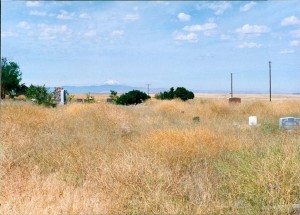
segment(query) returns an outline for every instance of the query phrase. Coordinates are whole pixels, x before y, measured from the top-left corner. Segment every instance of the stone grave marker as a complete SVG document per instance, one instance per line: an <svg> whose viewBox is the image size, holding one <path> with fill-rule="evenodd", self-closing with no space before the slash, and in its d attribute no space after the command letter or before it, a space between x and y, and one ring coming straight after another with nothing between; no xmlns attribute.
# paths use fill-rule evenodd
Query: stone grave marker
<svg viewBox="0 0 300 215"><path fill-rule="evenodd" d="M285 118L280 118L279 121L279 128L282 128L290 130L297 128L300 128L300 118L290 117L283 117Z"/></svg>
<svg viewBox="0 0 300 215"><path fill-rule="evenodd" d="M66 103L66 91L61 87L56 87L54 91L54 101L62 105L65 105Z"/></svg>
<svg viewBox="0 0 300 215"><path fill-rule="evenodd" d="M229 98L229 103L232 104L237 104L241 103L241 98L235 97L231 97L233 98Z"/></svg>

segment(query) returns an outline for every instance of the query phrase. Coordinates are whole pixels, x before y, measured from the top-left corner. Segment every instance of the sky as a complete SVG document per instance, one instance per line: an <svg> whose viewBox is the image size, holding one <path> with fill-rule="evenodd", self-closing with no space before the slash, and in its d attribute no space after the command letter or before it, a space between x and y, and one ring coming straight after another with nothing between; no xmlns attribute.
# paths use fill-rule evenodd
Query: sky
<svg viewBox="0 0 300 215"><path fill-rule="evenodd" d="M299 1L288 1L134 1L2 1L1 52L2 56L18 63L22 72L22 81L28 85L33 84L50 86L81 86L111 84L119 84L145 88L148 83L154 88L185 87L190 90L207 91L230 91L230 74L233 73L233 91L269 92L269 60L272 67L272 91L280 93L291 93L300 92L300 6Z"/></svg>

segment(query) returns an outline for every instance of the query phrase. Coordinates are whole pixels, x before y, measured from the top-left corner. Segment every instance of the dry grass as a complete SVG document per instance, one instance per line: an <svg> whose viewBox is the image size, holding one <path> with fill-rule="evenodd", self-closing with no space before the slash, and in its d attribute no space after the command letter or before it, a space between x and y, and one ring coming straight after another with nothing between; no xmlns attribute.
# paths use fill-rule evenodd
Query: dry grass
<svg viewBox="0 0 300 215"><path fill-rule="evenodd" d="M138 213L173 214L177 213L188 214L275 214L270 208L277 205L289 205L299 203L300 147L300 139L299 130L291 133L277 129L279 116L300 116L300 101L294 100L285 102L247 101L239 105L229 105L225 100L204 100L198 98L192 101L182 102L178 100L170 101L161 101L153 100L137 106L117 106L101 102L93 104L73 104L51 109L20 102L16 103L6 102L1 106L0 185L0 214L93 214L124 213L133 214ZM248 127L247 122L250 115L258 115L259 127ZM192 119L196 116L200 116L200 123Z"/></svg>

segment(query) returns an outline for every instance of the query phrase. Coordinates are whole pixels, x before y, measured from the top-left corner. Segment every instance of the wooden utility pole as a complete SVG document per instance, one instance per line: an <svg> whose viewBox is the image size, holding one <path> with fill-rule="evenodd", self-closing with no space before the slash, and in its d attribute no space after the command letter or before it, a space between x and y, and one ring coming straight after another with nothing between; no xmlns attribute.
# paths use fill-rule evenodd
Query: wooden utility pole
<svg viewBox="0 0 300 215"><path fill-rule="evenodd" d="M271 98L272 100L271 95L271 89L272 91L271 85L272 87L271 82L271 61L269 61L269 99L271 103Z"/></svg>
<svg viewBox="0 0 300 215"><path fill-rule="evenodd" d="M1 83L2 83L2 60L1 49L0 52L0 59L1 63L0 70L0 118L1 116L1 105L2 107L1 102L3 101L1 101L3 96L2 93L2 89L3 87ZM1 29L2 25L1 27L2 22L1 24L2 16L2 0L0 0L0 31L2 28ZM1 35L0 38L0 50L2 46L1 41ZM1 119L0 121L0 129L1 127ZM5 95L4 93L4 97L5 99Z"/></svg>
<svg viewBox="0 0 300 215"><path fill-rule="evenodd" d="M1 99L4 98L5 98L5 92L2 92L4 89L2 85L2 61L1 50L0 52L0 58L1 62L0 73L0 95L1 93L0 100L0 107L1 105ZM2 12L2 0L0 0L0 28L1 30L1 25L2 15L1 10ZM1 36L0 39L0 47L2 47L1 40Z"/></svg>
<svg viewBox="0 0 300 215"><path fill-rule="evenodd" d="M233 74L231 72L231 99L233 96Z"/></svg>
<svg viewBox="0 0 300 215"><path fill-rule="evenodd" d="M148 87L148 97L149 95L149 86L152 84L146 84Z"/></svg>

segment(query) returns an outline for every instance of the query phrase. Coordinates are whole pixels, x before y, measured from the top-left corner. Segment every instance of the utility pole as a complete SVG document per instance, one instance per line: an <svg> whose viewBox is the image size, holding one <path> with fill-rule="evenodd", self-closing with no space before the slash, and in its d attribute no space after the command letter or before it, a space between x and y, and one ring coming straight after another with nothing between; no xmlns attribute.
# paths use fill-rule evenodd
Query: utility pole
<svg viewBox="0 0 300 215"><path fill-rule="evenodd" d="M2 78L1 80L2 76L2 62L1 49L0 52L0 58L1 62L0 73L0 107L1 107L2 91L2 86L1 82L2 84ZM0 0L0 28L1 30L1 25L2 23L1 24L2 16L2 12L1 14L2 10L2 0ZM1 36L0 39L0 47L2 47L1 40ZM4 96L5 98L5 93Z"/></svg>
<svg viewBox="0 0 300 215"><path fill-rule="evenodd" d="M231 73L231 99L233 96L233 73Z"/></svg>
<svg viewBox="0 0 300 215"><path fill-rule="evenodd" d="M152 84L146 84L148 87L148 97L149 95L149 86Z"/></svg>
<svg viewBox="0 0 300 215"><path fill-rule="evenodd" d="M0 70L0 118L1 116L1 106L2 106L1 104L2 100L1 102L2 98L1 99L2 95L2 78L1 80L2 76L2 60L1 49L0 52L0 59L1 63ZM2 25L1 27L2 22L1 24L2 16L2 0L0 0L0 31L2 28L1 29ZM0 38L0 50L2 46L1 41L1 35ZM1 119L0 121L0 129L1 127Z"/></svg>
<svg viewBox="0 0 300 215"><path fill-rule="evenodd" d="M271 61L269 61L269 97L271 103Z"/></svg>

